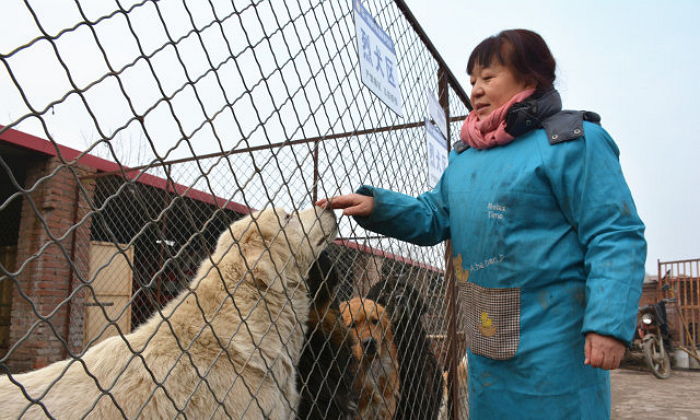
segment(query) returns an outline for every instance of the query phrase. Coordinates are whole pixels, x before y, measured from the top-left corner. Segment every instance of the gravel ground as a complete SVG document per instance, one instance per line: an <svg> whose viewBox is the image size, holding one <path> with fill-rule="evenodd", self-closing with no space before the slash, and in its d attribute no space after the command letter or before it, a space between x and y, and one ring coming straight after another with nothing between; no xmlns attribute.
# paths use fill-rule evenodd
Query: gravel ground
<svg viewBox="0 0 700 420"><path fill-rule="evenodd" d="M671 377L665 380L660 380L653 376L650 371L634 366L630 366L611 372L612 396L612 419L661 420L661 419L696 420L700 419L700 371L694 370L674 370Z"/></svg>

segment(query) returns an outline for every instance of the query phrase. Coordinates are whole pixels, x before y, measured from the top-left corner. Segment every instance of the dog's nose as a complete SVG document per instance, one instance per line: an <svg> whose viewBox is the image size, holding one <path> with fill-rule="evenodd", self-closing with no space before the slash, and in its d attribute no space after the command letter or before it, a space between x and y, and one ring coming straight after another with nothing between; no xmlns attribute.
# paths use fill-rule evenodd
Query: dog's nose
<svg viewBox="0 0 700 420"><path fill-rule="evenodd" d="M364 350L365 355L373 356L377 354L378 347L377 344L376 340L373 338L367 338L362 341L362 345Z"/></svg>

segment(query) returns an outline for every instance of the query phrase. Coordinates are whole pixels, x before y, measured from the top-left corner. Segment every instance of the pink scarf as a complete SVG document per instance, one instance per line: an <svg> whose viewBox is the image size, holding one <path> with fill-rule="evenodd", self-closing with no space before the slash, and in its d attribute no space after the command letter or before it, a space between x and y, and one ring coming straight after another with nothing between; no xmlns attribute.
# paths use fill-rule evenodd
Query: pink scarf
<svg viewBox="0 0 700 420"><path fill-rule="evenodd" d="M506 125L505 118L509 110L513 104L523 101L534 93L536 89L529 89L514 95L509 101L491 112L484 120L480 120L477 116L475 112L470 112L465 120L461 129L460 139L471 147L478 149L486 149L507 144L514 140L514 137L507 133L505 129Z"/></svg>

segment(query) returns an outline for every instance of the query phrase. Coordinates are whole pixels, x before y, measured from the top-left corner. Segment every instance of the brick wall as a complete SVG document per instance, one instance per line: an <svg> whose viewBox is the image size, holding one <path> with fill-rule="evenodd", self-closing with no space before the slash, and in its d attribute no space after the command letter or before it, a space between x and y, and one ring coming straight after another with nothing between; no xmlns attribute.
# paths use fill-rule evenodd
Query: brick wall
<svg viewBox="0 0 700 420"><path fill-rule="evenodd" d="M94 181L82 181L84 190L79 193L78 206L76 206L77 177L91 171L85 168L67 167L61 164L57 157L34 161L28 167L25 185L31 192L23 197L16 258L17 268L23 267L16 277L17 286L13 290L10 335L10 346L18 345L8 356L7 365L12 372L21 372L42 367L67 356L69 351L79 351L82 343L83 311L83 292L79 291L70 298L72 291L78 290L81 277L87 280L89 269L90 217L86 219L74 233L67 233L76 219L79 223L89 210L87 200L92 200Z"/></svg>
<svg viewBox="0 0 700 420"><path fill-rule="evenodd" d="M639 308L650 304L656 303L658 300L657 296L658 282L649 282L643 284L642 290L642 294L640 299Z"/></svg>

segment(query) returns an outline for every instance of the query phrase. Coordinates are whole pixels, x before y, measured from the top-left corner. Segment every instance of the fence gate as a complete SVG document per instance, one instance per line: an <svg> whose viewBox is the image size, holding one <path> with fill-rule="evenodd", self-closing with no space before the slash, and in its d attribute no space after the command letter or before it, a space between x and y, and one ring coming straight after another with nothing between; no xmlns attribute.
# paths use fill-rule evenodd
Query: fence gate
<svg viewBox="0 0 700 420"><path fill-rule="evenodd" d="M685 260L658 262L659 288L660 295L665 298L675 298L678 304L667 305L671 326L674 332L674 338L682 345L691 349L698 348L700 344L700 258L699 259Z"/></svg>
<svg viewBox="0 0 700 420"><path fill-rule="evenodd" d="M460 417L458 404L465 399L464 331L458 309L458 288L446 259L448 244L422 248L368 232L347 217L338 217L338 236L325 250L331 266L322 269L321 288L331 284L330 294L313 293L313 307L296 307L299 288L252 278L263 271L280 280L291 266L274 258L305 251L279 228L265 246L285 243L284 251L248 253L236 223L261 236L264 229L248 216L276 208L292 213L309 208L319 198L352 192L364 183L415 196L435 186L427 165L444 159L471 107L464 91L403 0L150 0L25 2L14 0L0 4L4 20L0 48L0 248L17 250L14 260L0 259L3 314L7 313L7 347L0 359L0 391L14 397L1 402L3 415L60 417L321 418L357 406L354 417L381 411L390 416ZM372 353L383 347L369 344L357 324L342 317L354 298L368 298L359 307L372 325L374 343L385 343L389 357L375 359ZM431 154L425 128L435 125L427 106L433 102L446 113L444 152ZM69 404L61 403L67 383L82 383L85 390ZM38 379L30 373L60 360L69 361ZM235 270L225 270L216 256L239 259ZM201 266L214 288L196 276ZM302 283L312 286L313 268ZM233 243L218 238L234 234ZM392 303L411 298L410 305Z"/></svg>

